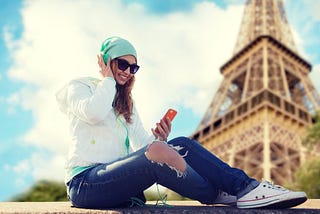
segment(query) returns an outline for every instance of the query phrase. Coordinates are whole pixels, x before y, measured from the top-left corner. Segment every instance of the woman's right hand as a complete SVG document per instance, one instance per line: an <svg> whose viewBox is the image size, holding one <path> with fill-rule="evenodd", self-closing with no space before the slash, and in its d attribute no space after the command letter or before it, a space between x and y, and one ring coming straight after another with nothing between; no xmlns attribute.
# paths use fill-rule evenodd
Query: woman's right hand
<svg viewBox="0 0 320 214"><path fill-rule="evenodd" d="M97 55L98 60L98 64L100 68L100 71L99 71L103 77L112 77L113 79L113 74L111 69L111 65L110 64L111 58L108 58L107 64L107 66L104 62L102 54L101 53Z"/></svg>

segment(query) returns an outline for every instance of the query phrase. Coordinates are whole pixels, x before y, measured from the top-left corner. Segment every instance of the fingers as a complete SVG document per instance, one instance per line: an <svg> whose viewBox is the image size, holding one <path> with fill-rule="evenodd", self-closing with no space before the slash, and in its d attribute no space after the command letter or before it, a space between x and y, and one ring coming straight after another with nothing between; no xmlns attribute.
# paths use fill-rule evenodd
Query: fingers
<svg viewBox="0 0 320 214"><path fill-rule="evenodd" d="M152 129L152 131L155 137L156 137L162 140L166 140L169 135L171 131L171 123L170 119L166 118L167 119L163 119L159 122L161 123L156 123L156 129Z"/></svg>
<svg viewBox="0 0 320 214"><path fill-rule="evenodd" d="M166 118L164 120L163 118L160 122L161 125L163 130L166 134L169 134L171 131L171 123L170 119Z"/></svg>
<svg viewBox="0 0 320 214"><path fill-rule="evenodd" d="M113 77L113 75L111 69L110 63L111 59L109 57L106 65L104 61L101 53L97 55L98 60L98 64L100 68L100 72L103 77Z"/></svg>
<svg viewBox="0 0 320 214"><path fill-rule="evenodd" d="M101 53L97 55L99 68L100 68L100 72L102 75L103 77L106 69L104 68L106 67L104 62L103 59L102 54Z"/></svg>
<svg viewBox="0 0 320 214"><path fill-rule="evenodd" d="M151 130L152 132L156 139L157 138L158 140L159 136L159 132L152 128Z"/></svg>
<svg viewBox="0 0 320 214"><path fill-rule="evenodd" d="M97 55L99 67L101 68L105 67L105 64L101 53Z"/></svg>

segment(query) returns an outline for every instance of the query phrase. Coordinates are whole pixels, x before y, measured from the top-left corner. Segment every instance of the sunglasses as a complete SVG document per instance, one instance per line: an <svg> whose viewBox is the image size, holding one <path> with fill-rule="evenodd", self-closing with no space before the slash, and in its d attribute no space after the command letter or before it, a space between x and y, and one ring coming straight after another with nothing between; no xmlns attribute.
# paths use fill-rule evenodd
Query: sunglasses
<svg viewBox="0 0 320 214"><path fill-rule="evenodd" d="M130 72L131 74L135 74L139 69L140 67L136 64L128 64L130 63L126 60L118 58L115 58L117 59L113 59L117 61L118 70L119 68L121 71L125 71L129 66L130 68Z"/></svg>

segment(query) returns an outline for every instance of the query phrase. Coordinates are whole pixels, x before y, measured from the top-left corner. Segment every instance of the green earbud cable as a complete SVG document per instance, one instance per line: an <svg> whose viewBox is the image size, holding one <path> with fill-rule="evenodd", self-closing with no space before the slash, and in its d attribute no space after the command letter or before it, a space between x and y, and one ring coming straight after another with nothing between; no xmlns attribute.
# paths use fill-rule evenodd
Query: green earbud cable
<svg viewBox="0 0 320 214"><path fill-rule="evenodd" d="M130 147L129 132L127 126L120 118L121 117L116 116L118 121L123 125L126 130L126 137L124 145L125 145L126 150L126 154L129 155L130 151Z"/></svg>

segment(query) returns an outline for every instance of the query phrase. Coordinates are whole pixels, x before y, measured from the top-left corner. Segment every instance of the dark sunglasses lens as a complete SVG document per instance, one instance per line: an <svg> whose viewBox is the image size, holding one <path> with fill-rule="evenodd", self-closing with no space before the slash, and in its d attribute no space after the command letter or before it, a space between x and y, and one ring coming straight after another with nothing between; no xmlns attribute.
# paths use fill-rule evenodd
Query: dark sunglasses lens
<svg viewBox="0 0 320 214"><path fill-rule="evenodd" d="M139 70L139 66L135 64L134 64L130 66L130 73L134 74Z"/></svg>
<svg viewBox="0 0 320 214"><path fill-rule="evenodd" d="M124 71L131 65L125 60L118 59L117 61L118 63L118 67L120 70Z"/></svg>

